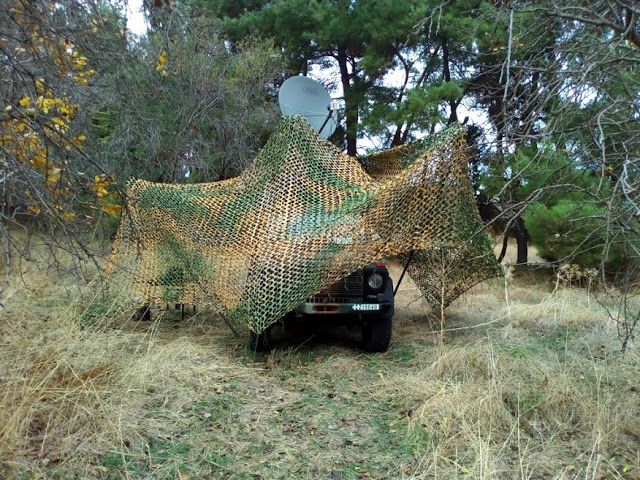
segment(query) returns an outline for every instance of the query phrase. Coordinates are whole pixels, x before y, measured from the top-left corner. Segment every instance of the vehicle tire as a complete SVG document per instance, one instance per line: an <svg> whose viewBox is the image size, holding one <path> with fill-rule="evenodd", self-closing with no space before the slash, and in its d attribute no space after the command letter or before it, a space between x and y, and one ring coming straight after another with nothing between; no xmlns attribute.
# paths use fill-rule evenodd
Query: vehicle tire
<svg viewBox="0 0 640 480"><path fill-rule="evenodd" d="M149 304L145 304L137 309L135 313L132 315L131 319L135 321L151 321L151 317L150 306Z"/></svg>
<svg viewBox="0 0 640 480"><path fill-rule="evenodd" d="M263 352L271 350L272 348L271 326L265 329L264 331L259 334L254 333L256 332L251 331L249 337L249 347L251 351L258 352Z"/></svg>
<svg viewBox="0 0 640 480"><path fill-rule="evenodd" d="M386 352L390 343L392 331L392 315L386 315L371 318L366 320L362 327L363 348L369 352Z"/></svg>

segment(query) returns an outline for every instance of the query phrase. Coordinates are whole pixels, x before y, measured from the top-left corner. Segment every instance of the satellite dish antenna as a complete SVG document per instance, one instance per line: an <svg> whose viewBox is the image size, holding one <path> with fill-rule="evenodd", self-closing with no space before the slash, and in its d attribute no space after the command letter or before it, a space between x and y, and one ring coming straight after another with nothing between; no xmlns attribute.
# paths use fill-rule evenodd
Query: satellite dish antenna
<svg viewBox="0 0 640 480"><path fill-rule="evenodd" d="M295 76L287 79L280 88L278 96L281 113L286 116L296 114L304 116L321 137L326 139L332 135L338 125L337 102L333 102L329 94L321 84L307 77L301 76Z"/></svg>

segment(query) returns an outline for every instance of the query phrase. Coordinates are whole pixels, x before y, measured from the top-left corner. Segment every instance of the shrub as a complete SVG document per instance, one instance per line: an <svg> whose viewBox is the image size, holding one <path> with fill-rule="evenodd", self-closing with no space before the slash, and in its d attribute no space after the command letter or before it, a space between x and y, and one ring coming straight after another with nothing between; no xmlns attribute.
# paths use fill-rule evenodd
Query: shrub
<svg viewBox="0 0 640 480"><path fill-rule="evenodd" d="M619 267L625 260L624 248L621 244L607 241L607 222L605 209L597 205L569 200L561 200L552 206L546 206L541 203L533 203L527 211L526 225L532 242L536 247L543 258L552 261L569 260L583 267L596 267L604 263L610 267Z"/></svg>

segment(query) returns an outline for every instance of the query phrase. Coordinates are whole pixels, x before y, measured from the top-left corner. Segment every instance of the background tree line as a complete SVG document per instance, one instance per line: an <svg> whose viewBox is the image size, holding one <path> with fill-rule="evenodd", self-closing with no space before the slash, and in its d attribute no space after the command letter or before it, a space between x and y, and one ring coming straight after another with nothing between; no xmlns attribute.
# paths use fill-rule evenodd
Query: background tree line
<svg viewBox="0 0 640 480"><path fill-rule="evenodd" d="M383 148L404 144L459 120L468 122L472 173L482 216L504 233L503 253L510 235L518 240L518 263L527 263L527 241L532 241L544 258L599 269L602 280L628 292L638 274L640 202L640 8L631 0L566 1L394 0L147 0L144 4L150 30L139 39L128 32L121 0L51 1L3 0L0 31L2 235L8 275L10 242L27 256L29 243L15 231L57 242L89 258L88 237L97 224L114 223L125 198L124 187L131 176L170 182L213 181L237 175L253 158L277 121L276 93L288 75L324 72L326 87L344 92L343 123L331 139L352 156L371 144ZM638 312L627 312L637 322Z"/></svg>

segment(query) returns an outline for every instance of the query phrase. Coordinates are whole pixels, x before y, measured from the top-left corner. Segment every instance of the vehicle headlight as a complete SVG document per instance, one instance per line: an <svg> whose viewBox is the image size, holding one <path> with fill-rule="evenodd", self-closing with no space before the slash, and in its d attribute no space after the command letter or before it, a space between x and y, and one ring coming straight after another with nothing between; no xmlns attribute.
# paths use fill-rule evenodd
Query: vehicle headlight
<svg viewBox="0 0 640 480"><path fill-rule="evenodd" d="M375 272L370 275L369 276L367 282L368 282L368 286L373 290L375 290L381 288L383 283L383 278L381 274Z"/></svg>

